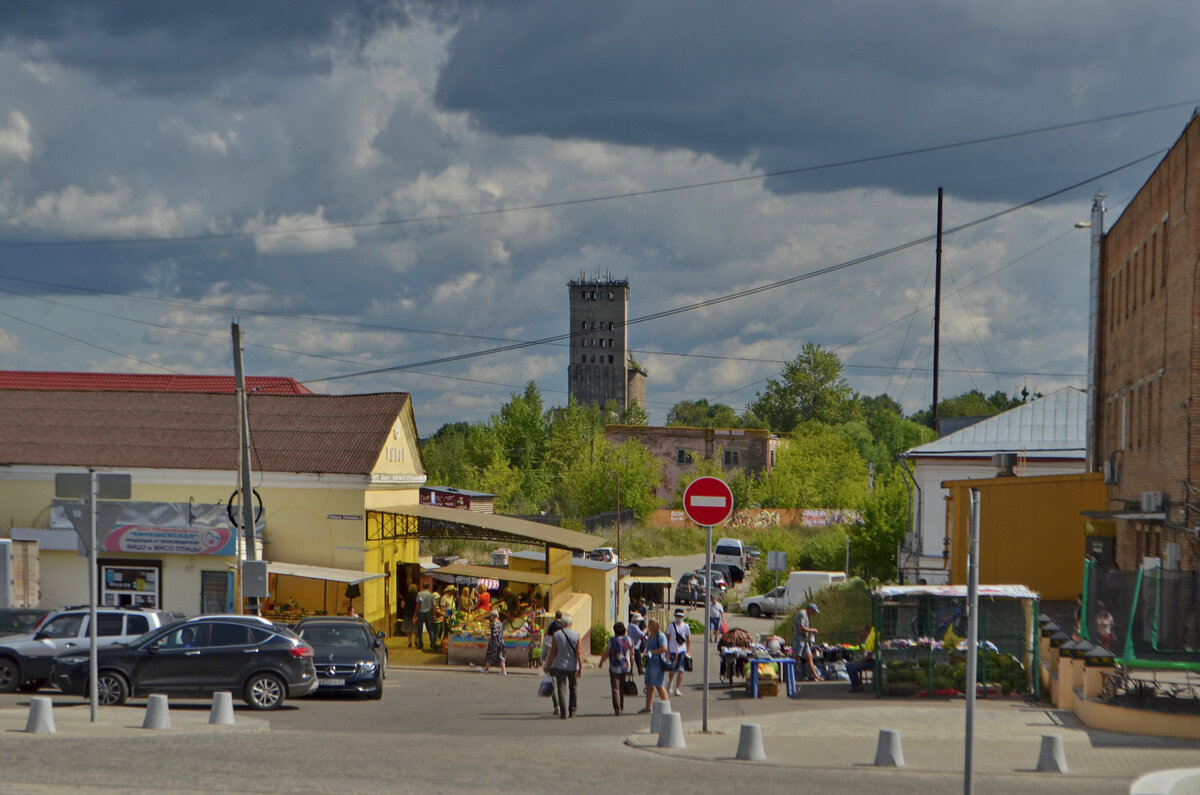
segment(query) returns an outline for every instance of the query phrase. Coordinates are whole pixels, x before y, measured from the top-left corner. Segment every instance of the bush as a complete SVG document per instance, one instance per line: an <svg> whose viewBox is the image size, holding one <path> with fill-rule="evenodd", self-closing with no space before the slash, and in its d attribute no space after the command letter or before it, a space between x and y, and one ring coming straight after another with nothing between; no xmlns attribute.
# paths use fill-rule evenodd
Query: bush
<svg viewBox="0 0 1200 795"><path fill-rule="evenodd" d="M815 593L812 600L818 607L821 613L811 618L811 626L819 630L818 641L834 644L845 643L853 644L857 642L861 625L873 625L872 606L869 586L861 579L856 578L830 586ZM774 633L790 641L793 621L799 606L775 623Z"/></svg>
<svg viewBox="0 0 1200 795"><path fill-rule="evenodd" d="M590 637L591 655L602 655L608 643L612 636L611 631L602 624L596 624L591 629Z"/></svg>

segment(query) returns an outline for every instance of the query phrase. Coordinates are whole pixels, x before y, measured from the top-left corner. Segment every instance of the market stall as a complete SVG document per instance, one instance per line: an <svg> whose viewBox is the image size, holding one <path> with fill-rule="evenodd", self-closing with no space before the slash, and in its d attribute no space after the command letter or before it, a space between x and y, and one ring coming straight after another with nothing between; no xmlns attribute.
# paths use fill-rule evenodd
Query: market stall
<svg viewBox="0 0 1200 795"><path fill-rule="evenodd" d="M267 563L269 597L261 604L260 614L271 621L292 624L307 616L345 614L349 608L362 609L360 584L376 579L383 578L384 574L336 568L271 561Z"/></svg>
<svg viewBox="0 0 1200 795"><path fill-rule="evenodd" d="M931 586L885 586L873 592L874 623L878 636L874 682L876 695L956 696L965 690L967 643L967 587L959 585ZM977 696L1037 693L1040 685L1037 674L1038 637L1037 632L1038 594L1021 585L979 585Z"/></svg>
<svg viewBox="0 0 1200 795"><path fill-rule="evenodd" d="M512 667L528 666L540 650L541 636L540 617L542 613L540 598L534 598L536 591L559 582L562 578L542 573L518 571L498 567L452 564L428 572L440 579L450 579L458 587L496 584L497 597L492 604L503 616L507 666ZM451 620L450 633L446 643L447 665L483 665L490 632L490 607L469 612L457 611ZM501 598L508 593L516 594L517 609L513 609Z"/></svg>

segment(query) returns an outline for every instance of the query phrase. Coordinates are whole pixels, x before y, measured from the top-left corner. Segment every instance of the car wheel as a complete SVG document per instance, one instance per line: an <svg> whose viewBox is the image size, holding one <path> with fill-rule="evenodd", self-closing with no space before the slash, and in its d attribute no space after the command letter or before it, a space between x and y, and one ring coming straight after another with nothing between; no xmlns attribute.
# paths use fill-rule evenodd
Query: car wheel
<svg viewBox="0 0 1200 795"><path fill-rule="evenodd" d="M19 664L15 660L10 657L0 657L0 692L14 692L22 683Z"/></svg>
<svg viewBox="0 0 1200 795"><path fill-rule="evenodd" d="M370 700L378 700L382 698L383 686L383 682L382 677L376 680L376 686L375 690L368 693L367 696Z"/></svg>
<svg viewBox="0 0 1200 795"><path fill-rule="evenodd" d="M47 681L43 679L34 679L23 683L17 688L21 692L36 692L42 688Z"/></svg>
<svg viewBox="0 0 1200 795"><path fill-rule="evenodd" d="M756 604L749 605L748 611L749 615L756 618L760 617L762 614L762 610L760 606Z"/></svg>
<svg viewBox="0 0 1200 795"><path fill-rule="evenodd" d="M383 657L382 664L382 679L386 679L388 674L388 668L389 662L388 655L385 653Z"/></svg>
<svg viewBox="0 0 1200 795"><path fill-rule="evenodd" d="M244 691L244 700L252 708L258 710L274 710L279 708L283 703L286 697L286 687L284 683L277 675L269 673L254 674L247 682Z"/></svg>
<svg viewBox="0 0 1200 795"><path fill-rule="evenodd" d="M115 672L109 671L103 671L98 674L97 681L98 704L102 706L119 706L125 703L129 695L129 686L123 676ZM88 692L85 688L84 696L88 696Z"/></svg>

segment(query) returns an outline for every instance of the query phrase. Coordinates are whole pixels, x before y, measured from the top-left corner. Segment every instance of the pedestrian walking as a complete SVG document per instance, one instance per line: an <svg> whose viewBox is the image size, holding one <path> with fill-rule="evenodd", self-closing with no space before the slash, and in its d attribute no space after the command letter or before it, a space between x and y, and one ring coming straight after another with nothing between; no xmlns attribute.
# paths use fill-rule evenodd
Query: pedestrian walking
<svg viewBox="0 0 1200 795"><path fill-rule="evenodd" d="M648 623L645 641L645 670L646 700L644 709L639 710L639 714L650 713L653 699L656 693L661 701L669 703L669 696L665 684L668 650L667 638L656 619L651 618Z"/></svg>
<svg viewBox="0 0 1200 795"><path fill-rule="evenodd" d="M685 670L686 661L690 652L690 628L686 622L684 609L677 608L674 613L675 620L666 631L669 652L671 661L667 684L668 691L673 695L678 696L682 695L680 688Z"/></svg>
<svg viewBox="0 0 1200 795"><path fill-rule="evenodd" d="M797 660L797 666L803 671L806 666L813 680L821 681L823 678L816 669L813 656L813 647L818 630L810 626L810 616L819 614L819 610L816 604L811 603L805 608L801 608L797 613L794 619L792 640L793 654Z"/></svg>
<svg viewBox="0 0 1200 795"><path fill-rule="evenodd" d="M582 657L579 646L580 635L572 629L573 619L569 614L562 617L562 628L555 633L549 657L544 665L544 671L554 676L558 694L560 718L575 717L577 709L577 690L578 680L582 674Z"/></svg>
<svg viewBox="0 0 1200 795"><path fill-rule="evenodd" d="M545 634L542 639L541 651L540 658L544 667L546 661L549 660L553 644L554 635L562 628L562 620L563 614L561 610L555 611L555 616L548 626ZM553 715L560 715L560 705L556 686L551 691L551 696L553 708Z"/></svg>
<svg viewBox="0 0 1200 795"><path fill-rule="evenodd" d="M627 636L626 625L618 620L613 627L614 635L609 641L598 665L602 668L607 660L609 664L610 682L614 712L617 716L622 715L624 708L625 683L632 669L631 655L632 651L632 644ZM636 684L634 690L636 695Z"/></svg>
<svg viewBox="0 0 1200 795"><path fill-rule="evenodd" d="M488 674L490 667L498 666L502 675L507 675L503 631L503 624L500 614L497 610L492 610L489 614L491 623L488 643L485 654L485 659L482 669L483 674Z"/></svg>
<svg viewBox="0 0 1200 795"><path fill-rule="evenodd" d="M416 625L417 608L418 600L417 601L418 590L416 584L410 584L403 600L401 609L402 617L402 631L407 636L409 649L413 646L413 642Z"/></svg>
<svg viewBox="0 0 1200 795"><path fill-rule="evenodd" d="M723 620L724 608L716 594L712 594L709 612L709 630L710 636L713 641L719 640L722 634L721 627Z"/></svg>
<svg viewBox="0 0 1200 795"><path fill-rule="evenodd" d="M433 613L435 596L427 584L423 584L421 590L416 594L417 606L417 618L416 633L417 647L424 649L423 631L428 631L431 647L435 646L437 638L437 631L433 622Z"/></svg>
<svg viewBox="0 0 1200 795"><path fill-rule="evenodd" d="M638 676L642 676L644 672L642 657L644 650L644 642L646 635L644 628L644 620L637 616L629 624L627 628L627 636L631 645L631 655L636 666Z"/></svg>

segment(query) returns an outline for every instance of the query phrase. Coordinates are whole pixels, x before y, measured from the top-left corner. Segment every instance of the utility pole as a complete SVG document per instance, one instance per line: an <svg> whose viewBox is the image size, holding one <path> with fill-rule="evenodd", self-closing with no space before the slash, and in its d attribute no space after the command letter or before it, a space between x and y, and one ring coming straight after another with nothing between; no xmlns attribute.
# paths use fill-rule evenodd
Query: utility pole
<svg viewBox="0 0 1200 795"><path fill-rule="evenodd" d="M238 432L239 440L239 487L241 506L242 528L245 541L246 559L252 561L258 559L255 543L255 528L250 456L250 444L247 395L242 356L242 348L239 324L235 321L232 325L233 353L237 399ZM258 597L246 597L246 606L251 615L258 615Z"/></svg>
<svg viewBox="0 0 1200 795"><path fill-rule="evenodd" d="M1093 201L1090 224L1090 247L1088 354L1086 453L1087 472L1094 472L1099 469L1098 448L1096 437L1096 421L1098 401L1098 362L1101 274L1101 261L1104 215L1104 194L1097 193ZM1083 224L1076 224L1077 228L1081 228Z"/></svg>
<svg viewBox="0 0 1200 795"><path fill-rule="evenodd" d="M933 345L932 411L931 412L931 427L937 432L939 416L939 373L940 351L940 319L941 297L942 263L943 211L943 187L938 187L937 216L936 250L935 259L935 295Z"/></svg>

